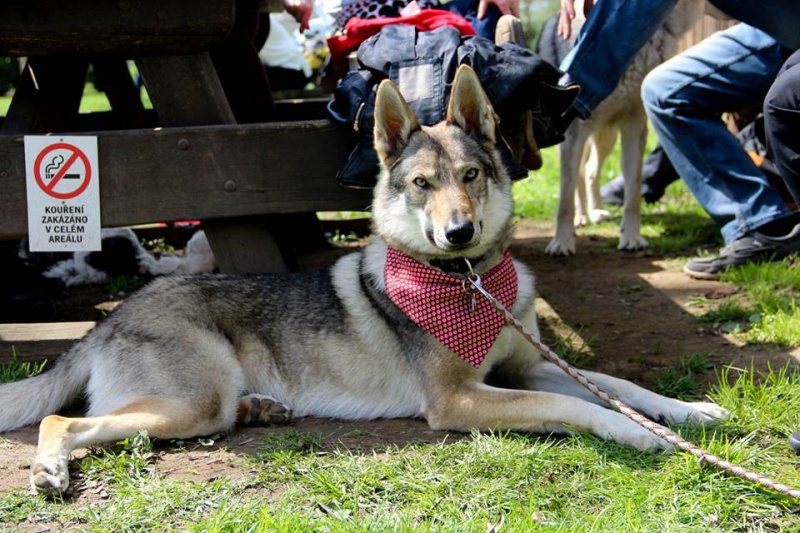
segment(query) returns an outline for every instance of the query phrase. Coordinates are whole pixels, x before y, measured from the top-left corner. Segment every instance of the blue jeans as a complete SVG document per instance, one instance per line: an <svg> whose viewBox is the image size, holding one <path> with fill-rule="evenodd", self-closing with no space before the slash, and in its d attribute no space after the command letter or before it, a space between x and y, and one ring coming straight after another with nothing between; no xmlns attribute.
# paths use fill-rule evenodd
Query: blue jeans
<svg viewBox="0 0 800 533"><path fill-rule="evenodd" d="M580 117L587 118L600 102L607 97L616 86L623 73L640 48L645 44L670 13L678 0L603 0L596 3L589 15L572 50L562 62L560 68L569 75L572 80L581 85L581 92L574 106ZM800 48L800 0L711 0L716 7L741 21L762 29L792 51Z"/></svg>
<svg viewBox="0 0 800 533"><path fill-rule="evenodd" d="M661 144L681 177L706 211L722 228L722 234L727 244L765 224L792 214L776 190L770 186L765 176L756 166L721 120L722 113L744 109L762 102L785 59L785 55L777 41L762 31L745 24L740 24L715 34L656 68L645 78L642 88L643 103Z"/></svg>
<svg viewBox="0 0 800 533"><path fill-rule="evenodd" d="M498 7L493 4L489 5L484 19L477 19L478 7L478 0L449 0L448 2L441 4L439 8L462 16L468 21L475 31L477 35L488 39L494 42L497 23L502 14Z"/></svg>

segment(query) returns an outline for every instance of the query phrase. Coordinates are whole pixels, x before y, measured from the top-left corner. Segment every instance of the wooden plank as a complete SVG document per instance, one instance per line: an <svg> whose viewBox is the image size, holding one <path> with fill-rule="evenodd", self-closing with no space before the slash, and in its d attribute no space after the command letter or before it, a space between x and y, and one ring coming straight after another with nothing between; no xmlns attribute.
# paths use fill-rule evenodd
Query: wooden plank
<svg viewBox="0 0 800 533"><path fill-rule="evenodd" d="M92 61L96 80L95 82L106 95L112 108L113 119L115 123L123 125L119 128L141 128L146 127L145 112L141 97L141 91L136 85L128 69L127 60L104 56L96 58Z"/></svg>
<svg viewBox="0 0 800 533"><path fill-rule="evenodd" d="M3 2L0 11L0 56L25 56L71 54L97 54L116 53L130 57L143 54L181 54L205 50L224 39L233 26L235 15L235 0L205 0L190 2L183 0L81 0L73 3L56 0L36 0L16 1L8 0Z"/></svg>
<svg viewBox="0 0 800 533"><path fill-rule="evenodd" d="M230 107L210 56L206 51L185 56L165 56L140 58L136 62L145 84L154 108L163 126L187 126L225 124L235 124L235 119Z"/></svg>
<svg viewBox="0 0 800 533"><path fill-rule="evenodd" d="M335 125L326 120L311 121L106 132L97 132L102 220L103 226L110 227L164 221L237 217L276 213L296 213L335 210L366 211L371 203L370 192L345 188L336 183L335 174L344 165L354 141ZM24 151L22 136L0 135L0 189L3 193L0 211L0 238L13 238L27 233Z"/></svg>
<svg viewBox="0 0 800 533"><path fill-rule="evenodd" d="M237 120L218 72L218 68L208 51L181 57L142 58L138 63L161 123L166 126L188 126L214 124L235 124ZM206 235L215 257L218 268L223 272L256 272L260 271L285 272L288 268L268 227L239 217L216 223L212 222L206 225ZM271 104L268 88L266 84L262 89ZM263 68L259 62L257 66L263 75ZM257 104L248 100L248 104Z"/></svg>
<svg viewBox="0 0 800 533"><path fill-rule="evenodd" d="M22 362L40 362L45 360L52 361L72 345L78 339L82 338L96 323L91 321L83 322L38 323L26 324L0 324L0 364L5 364L15 360Z"/></svg>
<svg viewBox="0 0 800 533"><path fill-rule="evenodd" d="M56 58L52 57L37 57L29 58L22 72L9 108L2 125L2 133L24 133L33 134L67 130L71 125L71 120L77 116L84 88L89 63L86 58L73 56Z"/></svg>

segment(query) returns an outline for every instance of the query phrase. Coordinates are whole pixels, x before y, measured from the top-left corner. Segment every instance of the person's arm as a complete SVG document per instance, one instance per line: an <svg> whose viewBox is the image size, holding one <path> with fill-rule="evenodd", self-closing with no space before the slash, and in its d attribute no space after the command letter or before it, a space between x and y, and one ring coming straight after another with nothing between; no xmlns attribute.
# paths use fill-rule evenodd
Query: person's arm
<svg viewBox="0 0 800 533"><path fill-rule="evenodd" d="M502 15L509 14L519 17L519 0L479 0L477 15L478 19L483 19L486 15L489 5L493 4L498 7Z"/></svg>
<svg viewBox="0 0 800 533"><path fill-rule="evenodd" d="M561 6L559 20L557 30L559 35L568 41L571 36L571 32L572 20L576 17L575 6L575 0L561 0ZM593 5L594 0L585 0L583 7L584 16L587 16Z"/></svg>

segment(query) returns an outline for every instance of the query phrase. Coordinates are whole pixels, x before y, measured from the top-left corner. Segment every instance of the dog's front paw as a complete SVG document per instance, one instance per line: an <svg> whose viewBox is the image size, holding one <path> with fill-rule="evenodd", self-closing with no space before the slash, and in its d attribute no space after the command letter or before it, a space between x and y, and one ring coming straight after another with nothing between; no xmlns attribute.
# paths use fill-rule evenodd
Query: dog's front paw
<svg viewBox="0 0 800 533"><path fill-rule="evenodd" d="M285 424L291 421L292 417L292 411L284 405L277 401L267 396L256 394L250 394L239 399L238 420L247 425L270 425Z"/></svg>
<svg viewBox="0 0 800 533"><path fill-rule="evenodd" d="M589 220L594 224L610 220L613 218L610 212L604 209L590 209L589 214Z"/></svg>
<svg viewBox="0 0 800 533"><path fill-rule="evenodd" d="M677 402L656 413L652 413L651 417L659 422L666 423L687 424L697 423L705 425L712 424L717 421L727 419L729 415L728 411L719 405L709 402Z"/></svg>
<svg viewBox="0 0 800 533"><path fill-rule="evenodd" d="M31 485L34 490L49 496L55 496L64 493L69 485L68 461L54 456L47 455L45 456L37 456L31 469Z"/></svg>
<svg viewBox="0 0 800 533"><path fill-rule="evenodd" d="M567 256L575 254L576 250L574 237L570 239L564 239L554 238L548 245L545 250L546 253L551 256Z"/></svg>
<svg viewBox="0 0 800 533"><path fill-rule="evenodd" d="M729 418L730 413L724 408L716 404L709 402L689 402L687 404L691 410L686 420L707 424L713 423L717 421Z"/></svg>
<svg viewBox="0 0 800 533"><path fill-rule="evenodd" d="M646 239L645 239L640 235L632 236L628 236L622 233L618 247L619 250L628 250L632 251L645 249L649 245Z"/></svg>

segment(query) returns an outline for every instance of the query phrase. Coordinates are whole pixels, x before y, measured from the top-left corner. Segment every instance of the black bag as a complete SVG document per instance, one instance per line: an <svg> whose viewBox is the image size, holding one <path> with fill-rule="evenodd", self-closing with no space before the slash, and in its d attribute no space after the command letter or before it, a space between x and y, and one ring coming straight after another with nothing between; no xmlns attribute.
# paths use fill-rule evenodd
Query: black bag
<svg viewBox="0 0 800 533"><path fill-rule="evenodd" d="M422 124L433 125L445 119L451 84L459 65L466 64L474 69L502 123L504 117L517 118L525 110L532 110L534 135L540 147L556 144L558 135L552 125L554 120L570 106L575 95L562 96L556 86L562 72L532 52L509 41L498 46L483 37L463 37L456 28L444 27L423 33L411 25L387 25L378 33L362 43L357 52L359 70L349 71L334 92L334 98L328 105L328 112L333 120L355 131L358 141L346 164L336 176L341 185L358 188L373 188L379 171L377 155L373 146L374 108L377 85L386 77L395 83ZM506 142L498 135L498 147L512 180L527 176L528 168L514 161Z"/></svg>

